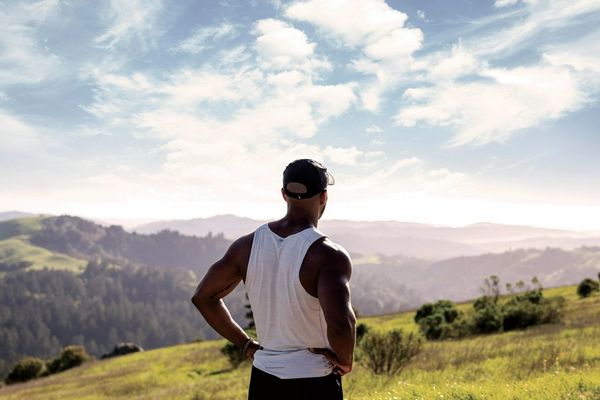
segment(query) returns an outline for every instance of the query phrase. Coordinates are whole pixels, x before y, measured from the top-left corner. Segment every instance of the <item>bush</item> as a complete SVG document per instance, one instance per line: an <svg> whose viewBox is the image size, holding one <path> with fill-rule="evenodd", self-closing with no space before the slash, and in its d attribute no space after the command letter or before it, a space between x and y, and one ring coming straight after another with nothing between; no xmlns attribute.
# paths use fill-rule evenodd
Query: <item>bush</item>
<svg viewBox="0 0 600 400"><path fill-rule="evenodd" d="M6 384L11 384L19 382L24 382L41 376L45 372L46 368L45 362L41 359L33 357L27 357L20 360L13 368L5 380Z"/></svg>
<svg viewBox="0 0 600 400"><path fill-rule="evenodd" d="M502 306L503 324L504 331L508 331L518 329L524 329L530 326L561 321L565 299L559 296L551 298L544 298L541 290L532 290L521 295L513 296L507 303Z"/></svg>
<svg viewBox="0 0 600 400"><path fill-rule="evenodd" d="M417 310L414 320L418 324L423 335L428 339L436 340L450 337L454 337L457 335L454 322L460 320L461 314L452 302L447 300L441 300L433 304L427 303Z"/></svg>
<svg viewBox="0 0 600 400"><path fill-rule="evenodd" d="M234 369L238 367L242 362L246 361L247 358L241 354L241 349L232 343L228 341L220 350L222 354L226 356L229 362Z"/></svg>
<svg viewBox="0 0 600 400"><path fill-rule="evenodd" d="M369 328L366 324L362 323L361 323L356 326L356 344L360 344L366 333L368 333L370 329Z"/></svg>
<svg viewBox="0 0 600 400"><path fill-rule="evenodd" d="M486 334L501 331L503 324L503 317L498 306L494 304L490 304L485 307L475 310L477 311L473 314L472 327L473 333L479 333Z"/></svg>
<svg viewBox="0 0 600 400"><path fill-rule="evenodd" d="M398 373L407 365L410 360L420 352L422 344L421 336L411 333L405 336L401 330L393 330L387 333L368 332L363 339L361 343L361 347L366 365L374 374L391 376Z"/></svg>
<svg viewBox="0 0 600 400"><path fill-rule="evenodd" d="M578 294L580 298L585 298L589 296L594 292L598 292L600 288L600 286L598 282L588 278L587 278L580 282L580 283L577 288L577 294ZM600 279L600 274L599 277Z"/></svg>
<svg viewBox="0 0 600 400"><path fill-rule="evenodd" d="M105 354L100 357L103 359L120 356L129 354L137 352L141 352L144 351L142 347L134 343L130 342L126 342L122 343L118 343L110 353Z"/></svg>
<svg viewBox="0 0 600 400"><path fill-rule="evenodd" d="M77 345L70 346L67 346L63 348L59 356L48 363L48 374L52 374L66 370L80 365L92 359L92 357L88 355L84 347Z"/></svg>

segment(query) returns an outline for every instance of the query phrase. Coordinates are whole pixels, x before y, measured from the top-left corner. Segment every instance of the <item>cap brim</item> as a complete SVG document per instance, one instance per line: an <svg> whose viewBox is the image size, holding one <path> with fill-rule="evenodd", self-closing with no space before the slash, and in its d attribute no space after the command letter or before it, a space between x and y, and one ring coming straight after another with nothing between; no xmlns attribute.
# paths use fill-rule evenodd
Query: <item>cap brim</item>
<svg viewBox="0 0 600 400"><path fill-rule="evenodd" d="M327 171L326 173L327 175L327 185L334 185L335 183L335 179L332 174Z"/></svg>

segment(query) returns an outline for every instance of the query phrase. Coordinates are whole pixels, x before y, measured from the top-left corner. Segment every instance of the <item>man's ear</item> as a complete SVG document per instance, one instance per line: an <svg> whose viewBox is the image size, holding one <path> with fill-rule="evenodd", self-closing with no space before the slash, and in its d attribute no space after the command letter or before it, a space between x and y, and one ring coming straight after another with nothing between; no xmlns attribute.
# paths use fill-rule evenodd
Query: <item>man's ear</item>
<svg viewBox="0 0 600 400"><path fill-rule="evenodd" d="M283 200L287 203L287 195L285 193L283 188L281 188L281 192Z"/></svg>
<svg viewBox="0 0 600 400"><path fill-rule="evenodd" d="M322 192L321 191L320 198L320 203L323 204L327 201L328 197L327 196L327 192L326 190Z"/></svg>

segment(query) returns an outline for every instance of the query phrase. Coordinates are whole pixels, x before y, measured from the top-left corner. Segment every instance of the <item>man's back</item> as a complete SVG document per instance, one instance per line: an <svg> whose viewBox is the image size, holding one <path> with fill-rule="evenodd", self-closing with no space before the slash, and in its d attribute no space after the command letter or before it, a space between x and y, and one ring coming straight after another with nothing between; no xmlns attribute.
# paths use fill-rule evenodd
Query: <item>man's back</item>
<svg viewBox="0 0 600 400"><path fill-rule="evenodd" d="M346 251L315 229L327 203L327 186L335 181L322 165L312 160L303 159L292 162L284 172L284 186L280 191L289 208L284 218L262 226L256 231L235 241L220 260L211 266L197 288L192 301L210 325L220 334L238 346L243 354L255 361L250 380L249 399L280 398L342 399L341 376L351 371L355 337L355 318L350 302L349 282L352 268L351 260ZM260 344L250 338L232 318L222 300L242 281L246 283L259 337L264 343Z"/></svg>
<svg viewBox="0 0 600 400"><path fill-rule="evenodd" d="M302 285L299 278L303 261L308 250L315 242L322 239L325 235L314 228L310 227L284 237L278 235L272 231L267 223L258 228L254 234L252 247L246 274L245 285L253 312L258 339L264 349L255 353L254 365L263 371L284 379L323 376L330 374L333 368L322 355L311 353L308 348L329 348L329 343L327 337L326 322L318 299L307 292Z"/></svg>

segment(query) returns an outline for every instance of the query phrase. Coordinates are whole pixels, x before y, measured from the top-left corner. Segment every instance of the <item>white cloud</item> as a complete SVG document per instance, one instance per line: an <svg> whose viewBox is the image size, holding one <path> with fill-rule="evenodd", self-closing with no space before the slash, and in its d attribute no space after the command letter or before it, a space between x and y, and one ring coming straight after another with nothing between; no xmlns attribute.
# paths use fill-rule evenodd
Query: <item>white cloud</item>
<svg viewBox="0 0 600 400"><path fill-rule="evenodd" d="M444 52L435 54L429 57L426 61L426 66L427 79L432 81L447 80L453 80L459 77L475 72L480 63L472 53L465 49L460 43L454 45L449 53Z"/></svg>
<svg viewBox="0 0 600 400"><path fill-rule="evenodd" d="M497 7L503 7L515 4L520 1L518 0L495 0L494 6Z"/></svg>
<svg viewBox="0 0 600 400"><path fill-rule="evenodd" d="M5 111L0 110L0 125L1 129L0 142L0 152L4 152L10 154L14 154L27 153L35 151L39 151L39 147L42 145L43 139L42 135L34 128L28 125L27 123L16 117L11 115Z"/></svg>
<svg viewBox="0 0 600 400"><path fill-rule="evenodd" d="M424 21L425 22L429 22L429 19L427 17L425 12L424 11L419 9L416 13L418 18Z"/></svg>
<svg viewBox="0 0 600 400"><path fill-rule="evenodd" d="M533 50L531 45L542 44L548 40L556 42L558 38L550 33L565 29L571 29L579 24L578 19L587 15L592 15L600 11L600 3L596 0L525 0L523 6L516 15L509 13L504 17L509 26L502 29L494 29L491 34L477 35L468 46L476 55L497 58L501 56L513 54L529 45L529 52ZM498 20L493 22L497 24Z"/></svg>
<svg viewBox="0 0 600 400"><path fill-rule="evenodd" d="M507 69L489 69L479 72L490 81L463 83L447 83L433 89L422 89L416 97L412 94L412 99L423 101L402 108L396 116L397 125L412 126L421 121L434 126L454 126L458 132L451 142L454 146L468 144L484 144L495 141L503 141L520 129L532 127L545 121L559 118L567 112L577 109L586 102L586 96L578 86L578 80L568 68L544 65L535 67Z"/></svg>
<svg viewBox="0 0 600 400"><path fill-rule="evenodd" d="M197 54L207 49L213 48L215 44L222 45L222 40L233 37L237 34L236 26L228 22L224 22L218 25L203 27L195 29L190 36L181 42L175 49L175 50L192 54Z"/></svg>
<svg viewBox="0 0 600 400"><path fill-rule="evenodd" d="M279 182L282 168L293 158L310 157L322 160L327 158L322 147L303 144L304 140L315 136L323 123L344 113L356 102L353 83L331 85L317 84L320 69L315 67L315 44L309 42L305 34L286 23L275 20L261 20L256 26L257 44L255 48L260 64L256 66L248 48L231 49L236 65L206 64L199 68L182 68L167 74L118 74L98 68L89 68L88 79L97 85L95 100L84 108L103 121L110 121L116 130L159 139L166 159L159 172L149 173L143 180L149 185L171 188L181 194L181 198L211 201L227 201L233 196L244 195L247 200L263 201L273 193L265 191L263 182ZM368 161L371 154L365 153L363 158ZM286 41L285 47L279 41Z"/></svg>
<svg viewBox="0 0 600 400"><path fill-rule="evenodd" d="M375 125L372 125L366 128L366 130L367 133L381 133L382 131L382 130L379 126Z"/></svg>
<svg viewBox="0 0 600 400"><path fill-rule="evenodd" d="M600 11L600 3L586 0L575 2L559 0L524 1L524 7L502 16L505 28L478 33L475 37L459 40L450 50L428 54L413 63L414 78L422 85L405 89L403 103L395 117L396 125L409 127L421 123L437 126L447 126L455 129L455 135L449 143L453 146L472 144L478 145L504 141L519 131L561 118L568 113L580 109L597 97L600 90L600 39L597 29L587 36L577 39L562 37L558 40L552 31L566 28L582 15ZM513 53L527 44L529 54L540 53L540 57L524 66L498 67L504 57Z"/></svg>
<svg viewBox="0 0 600 400"><path fill-rule="evenodd" d="M382 0L351 0L347 1L319 0L308 0L310 1L296 2L292 3L285 11L287 17L298 20L312 23L325 31L342 39L348 46L363 46L381 39L396 30L403 27L407 18L406 14L391 8Z"/></svg>
<svg viewBox="0 0 600 400"><path fill-rule="evenodd" d="M58 0L46 0L29 4L19 4L12 7L2 4L3 11L0 15L0 56L0 85L6 85L22 83L38 83L57 71L59 64L59 59L51 53L37 40L37 29L40 23L52 16L58 10Z"/></svg>
<svg viewBox="0 0 600 400"><path fill-rule="evenodd" d="M346 1L326 0L311 0L300 2L296 1L286 8L285 15L292 19L311 23L335 40L341 40L344 45L350 48L360 48L365 56L351 63L356 70L372 76L373 80L364 84L361 90L361 98L364 109L375 112L379 107L382 95L394 87L405 78L404 73L411 68L412 54L422 46L423 34L421 30L405 26L407 14L389 7L384 0L350 0Z"/></svg>
<svg viewBox="0 0 600 400"><path fill-rule="evenodd" d="M95 39L95 42L102 47L113 48L121 44L131 44L135 39L143 48L153 46L157 38L162 35L163 29L160 25L161 17L164 16L164 6L162 0L111 0L109 9L103 16L104 19L110 21L107 30Z"/></svg>
<svg viewBox="0 0 600 400"><path fill-rule="evenodd" d="M352 166L357 165L359 157L365 154L355 146L353 146L346 148L339 148L330 146L326 146L323 151L326 161L334 164L341 165L345 165Z"/></svg>
<svg viewBox="0 0 600 400"><path fill-rule="evenodd" d="M413 52L417 50L421 47L423 39L423 34L421 30L417 29L398 28L392 31L378 39L369 43L364 47L364 51L367 56L375 60L382 60L396 63L398 60L405 60L409 58Z"/></svg>
<svg viewBox="0 0 600 400"><path fill-rule="evenodd" d="M468 183L468 176L463 173L451 171L445 168L433 168L424 161L416 157L398 159L386 166L381 162L385 157L380 153L372 153L377 162L363 175L353 172L352 174L344 173L339 174L339 181L345 183L336 188L339 197L351 196L357 200L374 199L392 199L412 193L434 193L438 195L457 193Z"/></svg>
<svg viewBox="0 0 600 400"><path fill-rule="evenodd" d="M263 67L267 69L271 68L280 69L297 69L299 64L310 66L311 61L318 61L314 56L314 51L316 44L310 42L304 32L295 28L286 22L274 19L265 19L257 21L255 31L257 35L256 42L256 49L259 60ZM318 66L330 67L326 61L322 61L323 65Z"/></svg>

